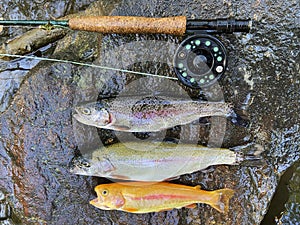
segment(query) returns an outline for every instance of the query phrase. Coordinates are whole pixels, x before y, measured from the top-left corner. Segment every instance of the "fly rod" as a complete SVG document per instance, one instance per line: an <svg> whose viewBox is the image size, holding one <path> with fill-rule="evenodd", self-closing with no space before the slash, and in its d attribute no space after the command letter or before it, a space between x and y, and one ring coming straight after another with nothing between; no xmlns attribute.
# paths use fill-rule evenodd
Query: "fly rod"
<svg viewBox="0 0 300 225"><path fill-rule="evenodd" d="M199 19L188 19L184 16L180 16L160 18L141 17L131 16L82 16L64 20L0 20L0 26L41 26L45 28L58 27L66 27L74 30L78 30L105 33L128 34L167 34L179 36L187 35L187 37L179 46L175 54L173 62L175 72L178 78L183 84L192 88L201 88L215 83L225 72L227 65L227 57L226 50L222 42L212 35L225 33L230 34L234 32L249 32L252 25L251 19L240 20L232 18L224 18L203 20Z"/></svg>
<svg viewBox="0 0 300 225"><path fill-rule="evenodd" d="M245 32L249 32L251 25L251 20L249 19L244 20L228 19L216 19L204 20L196 19L192 20L188 19L184 16L169 17L161 18L140 17L130 16L82 16L69 19L70 20L0 20L0 25L5 26L56 26L67 27L73 30L80 30L104 33L131 34L133 33L156 34L161 34L182 35L204 31L208 33L222 33Z"/></svg>

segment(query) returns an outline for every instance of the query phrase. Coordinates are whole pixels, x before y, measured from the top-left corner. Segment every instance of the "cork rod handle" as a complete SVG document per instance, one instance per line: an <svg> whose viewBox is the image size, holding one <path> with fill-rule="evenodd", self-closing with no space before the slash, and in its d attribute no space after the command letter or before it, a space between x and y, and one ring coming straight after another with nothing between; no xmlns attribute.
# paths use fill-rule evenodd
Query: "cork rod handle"
<svg viewBox="0 0 300 225"><path fill-rule="evenodd" d="M160 33L163 34L180 35L184 35L186 30L186 16L169 17L163 18L158 18L127 16L84 16L82 17L73 18L69 20L69 28L76 30L81 30L97 32L104 33L111 33L126 34L135 33L156 34Z"/></svg>

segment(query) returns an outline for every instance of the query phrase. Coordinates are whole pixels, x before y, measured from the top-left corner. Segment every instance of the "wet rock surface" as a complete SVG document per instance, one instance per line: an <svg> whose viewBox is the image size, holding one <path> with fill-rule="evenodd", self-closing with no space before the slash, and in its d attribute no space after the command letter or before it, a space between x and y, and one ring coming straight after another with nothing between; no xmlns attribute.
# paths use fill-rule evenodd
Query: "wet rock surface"
<svg viewBox="0 0 300 225"><path fill-rule="evenodd" d="M151 1L143 2L130 0L121 2L118 6L99 3L92 6L104 13L115 7L112 15L160 16L186 15L191 18L205 18L235 16L242 18L251 17L254 21L254 26L250 34L239 34L219 36L226 46L229 57L229 66L225 76L219 82L223 95L216 95L234 104L237 109L247 112L250 122L248 127L237 126L227 121L226 132L222 146L229 147L254 142L263 146L265 161L258 166L251 166L251 162L234 166L212 166L206 170L183 176L176 182L188 185L201 185L203 189L211 190L225 187L235 189L236 193L230 203L229 214L223 215L206 205L200 204L196 209L184 209L140 215L136 215L115 211L100 211L87 203L96 196L93 190L95 185L109 181L101 178L78 176L69 172L71 162L77 152L88 142L94 142L96 131L103 140L120 138L123 134L102 130L93 130L81 132L82 127L72 120L72 107L79 102L96 99L100 96L115 96L132 81L136 81L139 88L129 93L138 93L149 86L155 89L159 80L151 77L146 82L137 80L138 75L75 66L70 64L45 62L41 63L30 70L8 109L1 114L0 123L0 217L10 218L7 223L22 224L186 224L259 224L266 213L282 173L299 159L299 99L300 74L299 37L299 3L293 0L278 4L260 1L250 4L245 1ZM106 35L101 40L101 35L82 32L72 32L59 43L52 57L57 58L98 63L110 66L127 66L132 70L175 76L171 68L162 64L154 65L138 61L131 65L131 61L146 54L155 55L153 61L172 62L172 54L182 39L165 35ZM135 50L132 55L122 55L122 50L110 55L111 49L117 49L132 41L171 43L168 53L160 54L161 46L148 50L136 44L143 54L139 55ZM206 123L187 125L187 133L179 137L187 141L196 140L201 143L208 143L211 136L205 137L210 126ZM204 93L184 88L193 98L200 98ZM167 131L170 136L178 137L178 129ZM207 95L213 96L214 90L207 90ZM168 83L167 89L172 91L172 83ZM133 46L128 44L125 53ZM93 57L85 57L91 53Z"/></svg>

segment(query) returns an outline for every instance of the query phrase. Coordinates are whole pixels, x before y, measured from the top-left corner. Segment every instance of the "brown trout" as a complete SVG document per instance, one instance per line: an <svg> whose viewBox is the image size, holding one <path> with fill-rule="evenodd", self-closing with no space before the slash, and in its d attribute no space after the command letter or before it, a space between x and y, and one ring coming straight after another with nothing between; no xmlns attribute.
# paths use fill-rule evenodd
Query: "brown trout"
<svg viewBox="0 0 300 225"><path fill-rule="evenodd" d="M181 175L201 170L211 165L225 164L230 165L235 164L242 160L241 155L237 152L232 151L224 148L210 148L199 145L185 144L142 142L129 142L125 143L119 143L97 149L92 153L91 160L84 163L76 162L71 171L76 174L103 177L117 179L140 181L161 181L173 178L173 179Z"/></svg>
<svg viewBox="0 0 300 225"><path fill-rule="evenodd" d="M184 125L193 122L201 117L214 116L219 116L226 117L232 114L232 110L230 104L222 102L215 102L195 101L183 99L179 99L168 97L132 97L119 97L113 100L104 99L100 102L94 102L75 107L77 114L73 114L75 119L80 122L87 125L119 131L134 132L154 132L159 131L173 127L177 125Z"/></svg>
<svg viewBox="0 0 300 225"><path fill-rule="evenodd" d="M224 213L228 211L230 198L234 195L234 190L226 188L213 191L209 191L201 190L199 185L194 187L184 185L161 182L157 183L139 182L129 182L125 183L120 183L102 184L95 187L95 191L97 194L97 198L89 202L94 206L103 210L118 210L133 213L142 213L157 212L169 210L176 208L178 209L183 207L194 208L196 207L196 203L204 203L211 206L220 212Z"/></svg>

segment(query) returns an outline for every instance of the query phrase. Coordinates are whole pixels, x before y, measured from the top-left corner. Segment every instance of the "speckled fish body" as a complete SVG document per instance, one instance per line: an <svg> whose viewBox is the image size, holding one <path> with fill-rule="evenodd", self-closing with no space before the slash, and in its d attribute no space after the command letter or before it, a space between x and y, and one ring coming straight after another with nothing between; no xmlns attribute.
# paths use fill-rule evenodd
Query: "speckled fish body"
<svg viewBox="0 0 300 225"><path fill-rule="evenodd" d="M97 194L97 198L89 202L96 207L105 210L118 210L133 213L146 213L170 210L174 208L178 208L187 207L192 208L196 207L196 203L203 203L208 204L220 212L224 213L228 211L230 198L233 196L234 192L232 189L221 189L213 191L209 191L201 190L199 186L192 187L184 185L167 183L165 182L154 183L136 182L132 182L128 183L120 183L104 184L96 186L95 190Z"/></svg>
<svg viewBox="0 0 300 225"><path fill-rule="evenodd" d="M212 116L220 116L224 117L228 116L233 112L229 104L222 102L214 102L196 101L166 97L132 97L120 97L113 100L104 99L100 102L94 102L75 107L77 114L73 115L76 120L84 124L102 128L110 129L119 131L134 132L152 132L159 131L179 125L184 125L193 122L201 117Z"/></svg>
<svg viewBox="0 0 300 225"><path fill-rule="evenodd" d="M73 173L85 175L105 177L115 179L142 181L161 181L177 177L181 175L194 172L205 168L211 165L227 164L227 165L236 163L238 159L237 153L234 152L228 149L220 148L210 148L198 145L184 144L162 143L158 144L150 142L129 142L127 143L121 143L113 144L109 146L100 148L92 152L92 157L87 166L75 166L72 170Z"/></svg>

